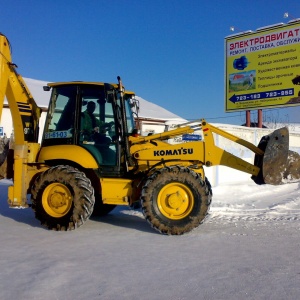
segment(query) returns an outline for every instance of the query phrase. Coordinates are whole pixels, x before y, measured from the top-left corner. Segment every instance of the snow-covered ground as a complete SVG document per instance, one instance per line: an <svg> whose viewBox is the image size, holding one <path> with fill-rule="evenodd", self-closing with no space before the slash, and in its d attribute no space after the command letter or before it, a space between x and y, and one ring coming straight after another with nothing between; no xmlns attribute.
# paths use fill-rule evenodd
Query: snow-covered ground
<svg viewBox="0 0 300 300"><path fill-rule="evenodd" d="M153 231L140 212L120 207L104 218L92 218L80 228L70 232L55 232L44 229L35 218L31 209L10 209L6 202L8 181L0 180L0 300L19 300L118 299L231 299L300 299L300 184L294 183L280 186L256 185L250 180L220 185L213 189L213 200L209 218L200 226L190 233L182 236L165 236Z"/></svg>

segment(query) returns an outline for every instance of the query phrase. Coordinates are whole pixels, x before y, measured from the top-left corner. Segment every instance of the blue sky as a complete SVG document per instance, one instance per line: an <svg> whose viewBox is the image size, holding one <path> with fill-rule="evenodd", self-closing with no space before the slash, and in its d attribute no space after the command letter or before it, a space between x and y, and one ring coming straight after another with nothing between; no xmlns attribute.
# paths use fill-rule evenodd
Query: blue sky
<svg viewBox="0 0 300 300"><path fill-rule="evenodd" d="M18 70L22 76L47 81L70 81L74 80L116 82L116 77L120 75L126 88L133 91L139 96L161 106L182 117L190 120L204 118L211 122L238 124L245 123L245 112L224 113L224 38L232 33L228 28L235 25L236 31L255 30L260 27L288 21L282 17L285 11L294 17L300 17L300 1L258 0L205 1L197 0L105 0L32 0L25 1L21 0L9 1L0 0L1 15L0 22L0 31L9 38L13 51L13 61L19 66ZM270 120L296 122L300 122L300 107L293 108L264 110L264 117ZM252 116L254 122L258 112L253 111Z"/></svg>

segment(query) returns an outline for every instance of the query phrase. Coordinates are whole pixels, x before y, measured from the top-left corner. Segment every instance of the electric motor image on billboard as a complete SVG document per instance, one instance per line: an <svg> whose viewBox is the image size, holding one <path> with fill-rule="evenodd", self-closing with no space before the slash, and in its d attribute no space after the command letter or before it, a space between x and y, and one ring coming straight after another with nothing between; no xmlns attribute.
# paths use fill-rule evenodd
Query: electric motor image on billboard
<svg viewBox="0 0 300 300"><path fill-rule="evenodd" d="M282 24L257 31L253 33L248 33L227 37L225 41L226 56L225 63L225 98L225 112L240 110L246 110L285 106L291 106L300 105L300 22L296 21L289 24Z"/></svg>

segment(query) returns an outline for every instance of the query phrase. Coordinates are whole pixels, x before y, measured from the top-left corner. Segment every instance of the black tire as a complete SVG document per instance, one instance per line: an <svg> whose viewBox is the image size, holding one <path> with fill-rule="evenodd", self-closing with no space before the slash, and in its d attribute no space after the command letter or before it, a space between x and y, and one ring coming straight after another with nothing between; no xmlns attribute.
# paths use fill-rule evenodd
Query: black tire
<svg viewBox="0 0 300 300"><path fill-rule="evenodd" d="M35 212L35 217L42 222L41 224L50 229L59 231L72 230L81 226L90 216L93 210L95 200L94 195L94 190L89 179L88 179L84 173L70 166L64 165L60 165L51 168L39 175L34 184L31 190L32 207Z"/></svg>
<svg viewBox="0 0 300 300"><path fill-rule="evenodd" d="M196 173L191 169L178 166L173 166L160 169L152 174L147 180L142 190L141 199L143 213L146 219L154 229L163 234L174 235L180 235L186 233L199 226L204 220L209 210L211 202L212 194L211 187L207 179L203 180L200 175Z"/></svg>

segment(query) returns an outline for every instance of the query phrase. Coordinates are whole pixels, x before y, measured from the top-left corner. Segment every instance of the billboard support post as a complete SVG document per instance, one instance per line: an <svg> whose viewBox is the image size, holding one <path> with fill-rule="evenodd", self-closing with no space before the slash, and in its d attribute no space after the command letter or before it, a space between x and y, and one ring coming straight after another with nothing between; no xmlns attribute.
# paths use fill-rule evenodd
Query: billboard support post
<svg viewBox="0 0 300 300"><path fill-rule="evenodd" d="M262 128L262 109L258 109L258 127L261 128Z"/></svg>
<svg viewBox="0 0 300 300"><path fill-rule="evenodd" d="M246 127L251 127L251 123L250 110L247 110L246 113Z"/></svg>

